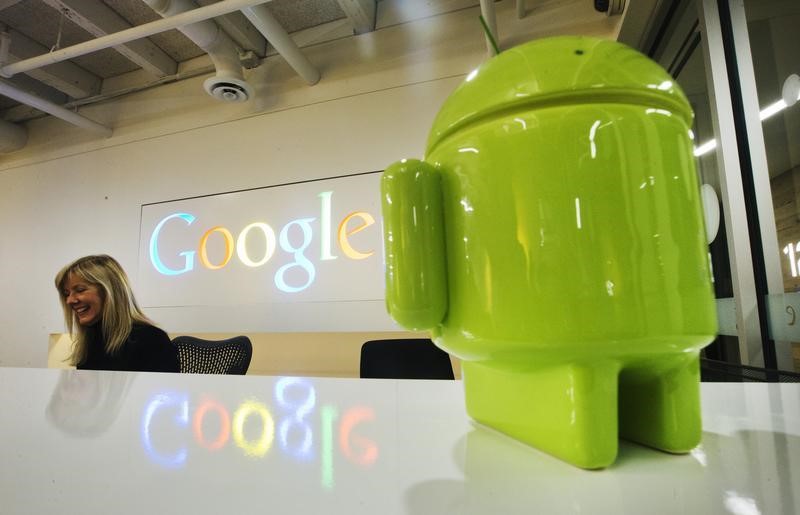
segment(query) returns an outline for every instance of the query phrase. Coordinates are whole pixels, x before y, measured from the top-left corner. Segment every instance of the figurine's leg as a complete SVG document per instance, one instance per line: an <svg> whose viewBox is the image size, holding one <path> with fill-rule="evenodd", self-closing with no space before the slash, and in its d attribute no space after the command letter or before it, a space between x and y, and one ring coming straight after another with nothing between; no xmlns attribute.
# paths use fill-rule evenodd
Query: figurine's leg
<svg viewBox="0 0 800 515"><path fill-rule="evenodd" d="M524 373L507 371L470 362L462 362L462 368L468 413L475 420L500 431L579 467L591 469L606 467L615 461L618 445L617 418L617 379L620 366L618 362L608 360L574 364L562 364Z"/></svg>
<svg viewBox="0 0 800 515"><path fill-rule="evenodd" d="M701 420L699 390L699 353L668 356L640 367L622 370L620 377L619 409L620 437L671 453L686 453L699 444L701 437Z"/></svg>

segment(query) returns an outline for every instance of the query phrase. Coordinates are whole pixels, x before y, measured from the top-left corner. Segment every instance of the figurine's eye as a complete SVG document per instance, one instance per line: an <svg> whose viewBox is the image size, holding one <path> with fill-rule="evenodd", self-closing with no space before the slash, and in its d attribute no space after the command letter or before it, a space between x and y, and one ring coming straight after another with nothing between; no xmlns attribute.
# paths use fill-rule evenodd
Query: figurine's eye
<svg viewBox="0 0 800 515"><path fill-rule="evenodd" d="M575 54L578 55L583 55L584 53L584 51L579 49L580 50L575 50Z"/></svg>

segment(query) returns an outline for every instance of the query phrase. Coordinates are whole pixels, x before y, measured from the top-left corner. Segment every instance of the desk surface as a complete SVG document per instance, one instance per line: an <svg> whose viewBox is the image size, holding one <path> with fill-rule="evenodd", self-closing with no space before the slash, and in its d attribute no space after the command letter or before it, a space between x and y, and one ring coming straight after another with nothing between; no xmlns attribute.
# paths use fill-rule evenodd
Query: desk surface
<svg viewBox="0 0 800 515"><path fill-rule="evenodd" d="M616 465L603 471L582 471L471 422L466 415L460 381L411 381L235 376L201 376L0 368L0 406L3 410L0 445L0 513L34 513L211 514L228 513L408 513L415 514L600 513L783 514L800 513L800 385L702 384L704 433L702 444L689 455L675 456L622 442Z"/></svg>

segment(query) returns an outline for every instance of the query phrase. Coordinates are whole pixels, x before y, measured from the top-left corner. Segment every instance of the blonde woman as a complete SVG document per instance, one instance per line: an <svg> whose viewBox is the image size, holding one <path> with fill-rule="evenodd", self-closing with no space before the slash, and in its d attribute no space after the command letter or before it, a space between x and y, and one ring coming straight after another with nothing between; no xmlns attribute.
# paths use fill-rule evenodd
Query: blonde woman
<svg viewBox="0 0 800 515"><path fill-rule="evenodd" d="M74 341L70 362L79 369L172 372L179 372L178 353L167 334L146 317L137 304L125 272L116 260L106 255L94 255L81 258L66 266L56 275L55 285L59 293L67 327Z"/></svg>

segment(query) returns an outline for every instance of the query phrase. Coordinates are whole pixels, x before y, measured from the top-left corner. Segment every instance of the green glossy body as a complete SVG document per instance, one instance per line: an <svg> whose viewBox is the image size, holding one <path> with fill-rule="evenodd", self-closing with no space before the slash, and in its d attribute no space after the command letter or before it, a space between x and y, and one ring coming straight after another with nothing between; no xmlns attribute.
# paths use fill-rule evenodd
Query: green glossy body
<svg viewBox="0 0 800 515"><path fill-rule="evenodd" d="M405 161L389 166L383 177L383 203L387 264L387 309L405 327L430 330L437 345L462 359L468 411L473 418L584 468L608 467L616 455L617 434L671 452L687 452L700 441L697 353L714 338L716 322L700 199L689 132L692 114L683 95L660 67L623 45L586 38L553 38L514 48L490 61L450 97L434 124L425 161Z"/></svg>

